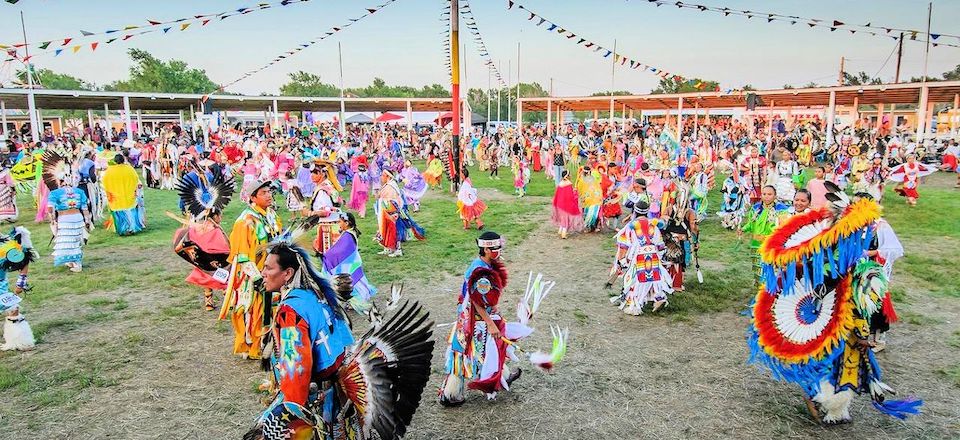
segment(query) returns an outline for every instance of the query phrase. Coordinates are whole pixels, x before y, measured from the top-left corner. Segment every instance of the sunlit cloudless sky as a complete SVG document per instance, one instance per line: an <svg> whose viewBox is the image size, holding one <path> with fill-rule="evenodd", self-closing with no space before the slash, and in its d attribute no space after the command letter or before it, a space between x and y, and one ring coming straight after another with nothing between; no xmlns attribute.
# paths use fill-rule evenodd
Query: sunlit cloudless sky
<svg viewBox="0 0 960 440"><path fill-rule="evenodd" d="M717 80L726 89L750 84L759 88L778 88L788 83L799 87L811 81L826 85L836 84L840 58L846 56L846 71L863 71L892 83L896 61L895 40L776 21L769 24L763 16L750 19L665 5L658 7L643 0L608 0L574 1L524 0L516 2L582 37L611 48L616 38L618 52L632 59L688 77ZM36 56L33 64L101 85L126 77L131 63L125 51L130 48L142 48L162 59L179 59L204 70L212 80L223 85L316 37L383 2L376 0L314 0L210 22L207 26L192 25L185 31L158 32L103 45L91 52L88 44L76 55L68 48L59 56ZM320 75L326 83L338 84L337 42L342 44L345 87L365 86L378 76L389 83L411 85L450 84L444 63L442 11L445 0L396 0L371 16L227 89L241 94L277 93L291 72L302 70ZM483 39L503 78L516 82L518 46L520 42L520 80L549 86L552 77L554 95L582 95L612 88L643 94L656 87L658 77L651 73L618 66L611 83L611 60L529 20L525 12L507 9L507 0L470 0ZM197 0L132 1L108 0L22 0L14 6L0 1L0 44L21 43L20 10L24 13L28 41L38 42L80 35L80 29L97 33L130 25L146 25L148 19L162 21L256 5L257 1ZM694 3L737 9L920 30L926 29L927 1L906 0L832 1L690 0ZM465 44L466 86L486 88L489 76L469 31L461 22L461 42ZM932 33L960 35L960 0L933 1ZM930 48L928 73L936 77L960 63L960 48L940 47ZM901 79L922 74L925 44L905 40ZM15 66L7 62L0 70L0 79L7 79ZM959 39L944 37L939 41L960 44Z"/></svg>

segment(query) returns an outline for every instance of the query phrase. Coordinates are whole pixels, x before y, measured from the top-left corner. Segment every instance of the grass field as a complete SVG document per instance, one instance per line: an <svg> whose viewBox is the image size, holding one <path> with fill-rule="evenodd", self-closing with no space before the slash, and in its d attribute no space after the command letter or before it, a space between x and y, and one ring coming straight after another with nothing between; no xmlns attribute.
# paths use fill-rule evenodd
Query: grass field
<svg viewBox="0 0 960 440"><path fill-rule="evenodd" d="M490 208L484 218L489 228L507 236L506 256L514 279L511 291L521 289L527 270L541 271L558 282L557 292L543 312L551 322L570 327L574 340L567 363L550 376L527 373L518 393L509 393L497 407L474 400L456 412L440 411L430 395L439 378L444 331L438 329L434 376L410 432L410 438L444 438L447 426L479 421L490 426L483 438L574 438L595 433L597 438L682 438L735 436L745 438L793 437L866 438L882 434L890 438L955 438L960 436L960 348L960 329L955 318L960 311L960 285L954 263L960 259L960 190L952 189L954 175L934 174L922 188L919 207L910 208L888 190L884 213L906 247L906 256L897 263L892 287L902 320L894 330L895 348L882 360L892 381L928 400L927 414L907 423L890 421L858 407L859 427L827 430L808 423L793 390L744 365L743 318L739 314L752 297L749 250L712 217L702 224L701 264L705 282L698 285L691 269L686 293L674 295L662 313L629 318L609 306L602 286L614 251L611 233L580 235L562 242L546 224L553 185L543 174L533 175L527 198L515 198L510 168L503 168L497 181L473 168L472 179ZM21 223L30 228L41 258L30 270L34 290L25 297L24 310L41 344L32 352L0 354L0 430L16 438L237 438L261 408L255 386L263 377L254 364L230 356L231 328L200 308L201 291L182 282L190 268L171 252L171 239L177 223L162 213L176 210L176 193L147 189L148 230L134 237L118 237L109 231L95 230L85 251L84 271L77 275L51 265L49 226L32 223L31 199L20 197ZM427 229L427 241L405 243L403 258L379 257L372 208L361 222L361 249L368 277L384 292L392 282L405 282L410 297L422 300L438 323L451 321L459 274L475 253L476 230L463 231L452 194L431 189L414 218ZM629 407L642 412L644 423L657 429L638 436L637 421L623 418ZM235 200L224 215L226 231L243 206ZM720 195L713 191L710 210L714 212ZM732 417L725 401L741 409ZM717 409L690 404L713 403ZM549 341L538 333L540 345Z"/></svg>

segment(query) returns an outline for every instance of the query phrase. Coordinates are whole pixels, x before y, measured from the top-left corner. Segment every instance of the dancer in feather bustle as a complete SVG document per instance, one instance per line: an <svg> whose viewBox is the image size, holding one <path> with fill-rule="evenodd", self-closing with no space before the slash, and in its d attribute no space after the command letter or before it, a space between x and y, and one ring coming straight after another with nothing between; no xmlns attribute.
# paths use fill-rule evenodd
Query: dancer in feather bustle
<svg viewBox="0 0 960 440"><path fill-rule="evenodd" d="M828 424L850 422L849 406L855 394L870 393L875 408L884 413L902 419L919 412L922 401L912 398L896 401L885 399L892 389L881 381L881 373L870 338L871 317L881 309L887 286L887 279L880 265L866 257L874 232L873 224L880 218L880 206L868 197L851 202L835 184L827 183L830 206L794 216L777 227L763 243L760 251L762 259L762 282L751 309L751 325L747 333L751 361L769 368L774 378L794 383L802 388L807 405L814 417Z"/></svg>
<svg viewBox="0 0 960 440"><path fill-rule="evenodd" d="M48 206L51 227L54 232L53 247L54 266L67 266L71 272L81 272L83 253L82 248L88 238L92 223L85 193L73 185L74 178L71 163L62 152L47 150L43 156L44 169L42 185L50 190L46 201Z"/></svg>
<svg viewBox="0 0 960 440"><path fill-rule="evenodd" d="M281 241L268 248L263 274L265 291L281 294L275 321L270 330L271 345L269 363L264 364L272 373L274 400L257 420L255 427L243 437L248 440L311 439L333 440L396 439L404 435L420 402L422 391L429 377L433 346L430 316L415 302L405 303L396 314L367 332L355 346L348 321L328 280L320 275L304 249Z"/></svg>
<svg viewBox="0 0 960 440"><path fill-rule="evenodd" d="M208 312L215 309L213 290L226 290L226 283L230 265L229 261L230 245L226 235L220 225L223 209L228 205L235 190L235 184L233 178L225 178L221 172L212 173L208 172L199 173L191 172L182 177L174 188L178 191L183 209L190 214L190 219L174 235L174 252L194 266L185 281L204 289L204 307Z"/></svg>

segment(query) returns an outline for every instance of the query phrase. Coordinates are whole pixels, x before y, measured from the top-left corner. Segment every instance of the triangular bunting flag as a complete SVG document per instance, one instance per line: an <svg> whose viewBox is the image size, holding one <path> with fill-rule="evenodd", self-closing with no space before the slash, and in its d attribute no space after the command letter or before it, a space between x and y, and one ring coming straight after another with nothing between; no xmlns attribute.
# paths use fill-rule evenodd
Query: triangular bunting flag
<svg viewBox="0 0 960 440"><path fill-rule="evenodd" d="M623 57L622 56L620 64L622 65L626 65L625 64L627 60L627 58Z"/></svg>
<svg viewBox="0 0 960 440"><path fill-rule="evenodd" d="M551 23L547 30L550 31L552 31L557 28L557 25Z"/></svg>
<svg viewBox="0 0 960 440"><path fill-rule="evenodd" d="M93 32L85 31L86 30L82 30L80 31L83 36L90 36L95 35Z"/></svg>
<svg viewBox="0 0 960 440"><path fill-rule="evenodd" d="M538 26L542 25L545 21L545 19L541 17L538 22L537 25Z"/></svg>
<svg viewBox="0 0 960 440"><path fill-rule="evenodd" d="M69 44L72 40L72 38L67 38L63 40L63 42L62 46L65 46Z"/></svg>
<svg viewBox="0 0 960 440"><path fill-rule="evenodd" d="M105 42L107 44L109 44L117 40L116 38L112 38L114 39L110 39Z"/></svg>
<svg viewBox="0 0 960 440"><path fill-rule="evenodd" d="M162 22L153 20L147 20L150 25L154 26L162 24Z"/></svg>
<svg viewBox="0 0 960 440"><path fill-rule="evenodd" d="M47 49L47 47L52 43L49 41L45 42L44 42L38 47L43 50Z"/></svg>
<svg viewBox="0 0 960 440"><path fill-rule="evenodd" d="M335 27L333 28L332 28L334 32L338 32L342 29L341 28Z"/></svg>
<svg viewBox="0 0 960 440"><path fill-rule="evenodd" d="M608 50L607 50L605 55L603 56L605 57L609 57L612 53L612 51Z"/></svg>
<svg viewBox="0 0 960 440"><path fill-rule="evenodd" d="M55 49L55 57L60 55L63 51L63 49Z"/></svg>
<svg viewBox="0 0 960 440"><path fill-rule="evenodd" d="M836 20L833 21L833 26L836 27L844 25L844 23Z"/></svg>
<svg viewBox="0 0 960 440"><path fill-rule="evenodd" d="M77 45L72 47L72 51L73 53L77 53L81 48L83 46Z"/></svg>
<svg viewBox="0 0 960 440"><path fill-rule="evenodd" d="M939 38L940 36L940 34L933 34L931 33L930 35L931 39L935 40Z"/></svg>
<svg viewBox="0 0 960 440"><path fill-rule="evenodd" d="M132 35L125 35L123 38L124 41L128 40L134 36Z"/></svg>
<svg viewBox="0 0 960 440"><path fill-rule="evenodd" d="M529 16L528 20L532 20L537 16L534 13L530 12L530 16Z"/></svg>
<svg viewBox="0 0 960 440"><path fill-rule="evenodd" d="M585 42L585 39L581 38L579 39L577 44L581 44Z"/></svg>
<svg viewBox="0 0 960 440"><path fill-rule="evenodd" d="M130 30L139 28L139 26L135 25L129 25L125 27L124 26L123 30Z"/></svg>
<svg viewBox="0 0 960 440"><path fill-rule="evenodd" d="M201 26L204 26L210 22L210 19L206 19L201 22Z"/></svg>
<svg viewBox="0 0 960 440"><path fill-rule="evenodd" d="M576 37L576 35L572 33L570 33L567 37L568 39L572 39L572 38Z"/></svg>
<svg viewBox="0 0 960 440"><path fill-rule="evenodd" d="M589 42L584 46L588 48L593 46L595 44L591 42Z"/></svg>
<svg viewBox="0 0 960 440"><path fill-rule="evenodd" d="M183 23L182 25L181 23L180 30L182 31L186 30L191 24L192 23Z"/></svg>
<svg viewBox="0 0 960 440"><path fill-rule="evenodd" d="M168 32L171 28L172 27L167 27L162 29L163 33L168 33Z"/></svg>
<svg viewBox="0 0 960 440"><path fill-rule="evenodd" d="M512 9L512 8L514 5L514 1L510 0L508 0L508 10Z"/></svg>
<svg viewBox="0 0 960 440"><path fill-rule="evenodd" d="M91 50L94 51L95 51L99 43L100 42L94 42L92 43L91 44Z"/></svg>
<svg viewBox="0 0 960 440"><path fill-rule="evenodd" d="M372 14L376 12L377 10L378 9L369 8L365 9L367 10L369 14Z"/></svg>

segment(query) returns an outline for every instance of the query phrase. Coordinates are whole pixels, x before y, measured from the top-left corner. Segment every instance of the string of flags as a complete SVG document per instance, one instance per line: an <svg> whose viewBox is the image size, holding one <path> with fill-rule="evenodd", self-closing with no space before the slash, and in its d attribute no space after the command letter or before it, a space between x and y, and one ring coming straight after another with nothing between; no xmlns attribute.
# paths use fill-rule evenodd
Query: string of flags
<svg viewBox="0 0 960 440"><path fill-rule="evenodd" d="M460 12L464 19L466 27L470 30L474 38L474 42L477 46L479 54L488 68L496 79L502 89L507 86L490 55L490 53L485 44L479 30L476 19L472 11L468 0L463 0L463 4L460 7Z"/></svg>
<svg viewBox="0 0 960 440"><path fill-rule="evenodd" d="M41 50L28 56L25 55L28 45L23 43L7 44L0 44L0 50L4 50L9 56L20 61L27 62L32 58L48 55L59 56L64 53L78 53L87 46L93 52L102 44L109 44L119 41L126 41L138 36L151 33L159 33L166 34L175 29L185 31L195 24L194 29L206 26L212 22L218 22L234 16L245 15L277 7L309 2L311 0L283 0L270 3L259 3L253 6L243 7L211 14L199 14L173 20L161 21L148 19L145 24L138 25L134 24L115 29L110 29L100 32L80 31L81 35L77 35L34 43L30 43L28 47ZM97 42L88 40L93 38L98 38ZM23 49L24 57L18 53Z"/></svg>
<svg viewBox="0 0 960 440"><path fill-rule="evenodd" d="M695 79L689 79L681 75L633 59L607 48L571 31L566 27L549 20L512 0L508 0L508 10L516 10L526 12L528 16L527 21L534 22L537 27L544 27L548 32L564 36L567 40L575 42L579 46L590 49L605 58L613 57L614 63L637 70L642 70L656 75L665 80L671 80L678 83L685 83L699 90L708 91L722 91L717 85L712 90L708 90L709 84ZM734 89L729 89L724 92L728 94L738 90Z"/></svg>
<svg viewBox="0 0 960 440"><path fill-rule="evenodd" d="M222 91L229 87L234 85L286 59L291 58L296 54L331 36L340 32L350 26L370 16L397 0L387 0L376 7L366 8L364 13L358 17L348 19L346 23L334 27L320 35L310 40L299 44L294 48L279 55L261 67L247 72L242 75L233 81L219 87L219 91Z"/></svg>
<svg viewBox="0 0 960 440"><path fill-rule="evenodd" d="M441 32L442 52L444 57L446 72L448 76L452 77L451 44L451 7L450 0L445 0L443 9L441 9L440 20L443 25L443 31Z"/></svg>
<svg viewBox="0 0 960 440"><path fill-rule="evenodd" d="M827 20L775 13L735 9L676 1L664 0L647 0L648 4L675 6L682 9L695 9L701 12L708 12L719 13L725 16L740 16L748 19L757 18L764 19L768 24L775 21L788 22L792 25L805 24L811 28L823 28L828 29L832 32L839 30L845 30L853 34L864 34L898 40L900 31L904 33L907 39L917 41L926 42L925 38L929 38L930 42L933 47L943 46L960 47L960 44L953 44L940 39L955 39L960 43L960 35L926 32L913 29L907 29L878 25L871 22L864 24L854 24L835 19Z"/></svg>

